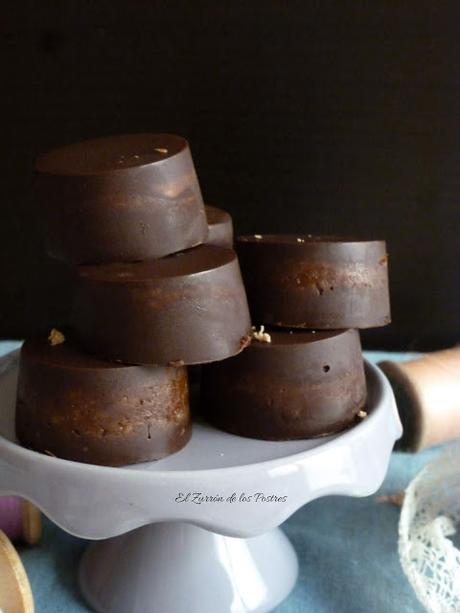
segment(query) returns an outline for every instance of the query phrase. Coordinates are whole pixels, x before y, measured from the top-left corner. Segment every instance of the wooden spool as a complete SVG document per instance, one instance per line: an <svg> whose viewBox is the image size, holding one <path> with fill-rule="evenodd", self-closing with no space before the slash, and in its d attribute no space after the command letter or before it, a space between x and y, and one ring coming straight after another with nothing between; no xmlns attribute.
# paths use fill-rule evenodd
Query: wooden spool
<svg viewBox="0 0 460 613"><path fill-rule="evenodd" d="M431 353L417 359L406 362L383 361L379 365L392 385L404 430L403 436L399 444L400 449L411 451L418 451L427 447L460 438L460 346L455 348Z"/></svg>
<svg viewBox="0 0 460 613"><path fill-rule="evenodd" d="M12 542L21 541L29 545L36 545L40 540L42 531L41 512L30 502L17 496L0 496L0 528L8 537Z"/></svg>
<svg viewBox="0 0 460 613"><path fill-rule="evenodd" d="M6 535L0 530L0 610L5 613L34 613L34 605L32 593L28 578L19 556L16 550Z"/></svg>
<svg viewBox="0 0 460 613"><path fill-rule="evenodd" d="M22 526L23 538L26 543L30 545L35 545L41 540L42 531L41 512L32 503L27 500L22 500Z"/></svg>

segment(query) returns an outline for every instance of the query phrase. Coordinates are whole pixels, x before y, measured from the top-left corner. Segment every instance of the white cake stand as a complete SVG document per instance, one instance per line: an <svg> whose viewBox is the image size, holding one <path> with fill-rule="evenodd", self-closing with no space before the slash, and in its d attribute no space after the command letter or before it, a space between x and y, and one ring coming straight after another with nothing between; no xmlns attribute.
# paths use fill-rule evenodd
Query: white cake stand
<svg viewBox="0 0 460 613"><path fill-rule="evenodd" d="M366 364L369 395L368 417L345 433L325 439L276 443L247 439L223 433L204 424L195 424L192 440L183 450L163 460L124 468L102 467L62 460L25 449L16 442L14 434L14 413L17 378L17 352L0 360L0 493L19 495L31 500L53 521L69 533L88 539L101 540L87 548L80 567L80 584L85 597L95 611L107 613L258 613L270 611L286 597L296 582L298 565L293 547L277 527L303 505L316 498L327 495L366 496L377 490L384 478L392 448L402 430L391 389L381 372L374 365Z"/></svg>

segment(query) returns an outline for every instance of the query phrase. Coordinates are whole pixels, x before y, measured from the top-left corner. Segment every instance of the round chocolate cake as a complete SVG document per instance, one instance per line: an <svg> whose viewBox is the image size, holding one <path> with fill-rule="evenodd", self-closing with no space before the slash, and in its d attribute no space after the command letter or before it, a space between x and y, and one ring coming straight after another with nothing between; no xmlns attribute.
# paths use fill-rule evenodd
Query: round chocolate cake
<svg viewBox="0 0 460 613"><path fill-rule="evenodd" d="M204 415L215 426L231 433L247 437L271 440L282 440L318 437L338 432L354 423L359 413L364 409L366 400L366 386L359 334L356 330L322 332L277 330L256 335L264 341L253 340L250 346L239 355L223 362L203 366L202 383L202 406Z"/></svg>
<svg viewBox="0 0 460 613"><path fill-rule="evenodd" d="M73 312L73 322L78 339L87 351L107 359L136 364L185 365L210 362L227 358L240 352L248 342L251 328L248 306L236 254L232 250L210 245L204 245L155 261L130 264L118 264L80 267Z"/></svg>
<svg viewBox="0 0 460 613"><path fill-rule="evenodd" d="M212 206L206 205L205 207L209 232L206 244L212 244L223 247L233 248L233 224L231 216L226 211Z"/></svg>
<svg viewBox="0 0 460 613"><path fill-rule="evenodd" d="M103 465L118 466L159 459L181 449L189 440L191 432L186 368L126 366L102 361L82 353L68 342L54 346L45 341L29 340L24 345L21 352L16 413L16 434L22 444L37 451L70 460Z"/></svg>
<svg viewBox="0 0 460 613"><path fill-rule="evenodd" d="M253 321L257 324L263 324L310 329L327 329L366 328L382 326L390 323L390 312L388 278L388 259L385 241L365 241L328 237L313 237L309 235L253 235L240 237L237 242L237 249Z"/></svg>
<svg viewBox="0 0 460 613"><path fill-rule="evenodd" d="M135 261L161 257L202 243L207 239L208 229L202 196L187 141L179 136L164 134L133 134L94 139L57 149L40 157L37 162L37 193L44 212L48 253L52 256L75 264Z"/></svg>

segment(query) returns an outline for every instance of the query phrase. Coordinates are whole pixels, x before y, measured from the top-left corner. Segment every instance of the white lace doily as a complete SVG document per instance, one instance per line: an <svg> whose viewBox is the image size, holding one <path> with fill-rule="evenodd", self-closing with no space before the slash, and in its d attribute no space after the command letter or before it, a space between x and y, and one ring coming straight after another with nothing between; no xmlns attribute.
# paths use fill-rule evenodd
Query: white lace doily
<svg viewBox="0 0 460 613"><path fill-rule="evenodd" d="M399 553L402 566L420 601L430 613L460 613L460 551L455 547L451 537L456 533L456 525L460 520L460 445L448 449L420 472L407 489L401 513L399 528Z"/></svg>

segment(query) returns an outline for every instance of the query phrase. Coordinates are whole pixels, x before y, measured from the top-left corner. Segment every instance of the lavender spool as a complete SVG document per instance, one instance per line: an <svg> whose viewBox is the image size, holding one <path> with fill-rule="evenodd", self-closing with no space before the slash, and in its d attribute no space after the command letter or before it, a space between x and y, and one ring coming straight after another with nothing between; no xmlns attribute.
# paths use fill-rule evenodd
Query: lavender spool
<svg viewBox="0 0 460 613"><path fill-rule="evenodd" d="M37 544L41 537L41 516L40 512L33 504L28 501L16 496L2 496L0 499L0 529L13 541L22 541L32 545Z"/></svg>

